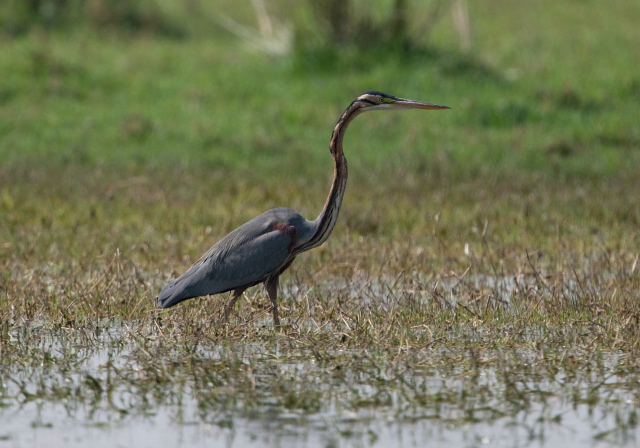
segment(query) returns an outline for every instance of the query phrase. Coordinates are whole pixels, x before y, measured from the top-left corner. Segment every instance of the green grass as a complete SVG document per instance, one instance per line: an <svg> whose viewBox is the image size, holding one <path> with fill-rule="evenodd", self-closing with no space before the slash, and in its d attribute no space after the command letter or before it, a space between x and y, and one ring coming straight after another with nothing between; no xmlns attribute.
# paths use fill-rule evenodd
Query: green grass
<svg viewBox="0 0 640 448"><path fill-rule="evenodd" d="M167 163L210 164L214 168L228 162L234 170L252 163L279 165L282 148L305 157L290 158L323 160L329 126L351 98L369 88L451 105L452 112L420 119L413 115L368 117L369 123L356 123L350 133L356 142L367 138L367 150L353 154L361 164L381 164L388 154L432 156L437 150L452 152L458 170L491 168L498 171L511 169L608 174L637 160L638 132L634 117L640 81L632 68L638 60L630 24L616 22L615 34L596 40L588 21L566 23L559 30L544 18L565 19L569 14L598 13L583 5L564 4L545 14L535 10L513 11L531 16L526 33L516 24L487 20L494 11L471 11L476 23L476 50L469 56L457 54L450 45L435 50L398 55L390 51L327 50L327 57L318 59L318 52L301 50L292 56L274 59L242 50L242 43L210 38L194 40L166 40L146 37L125 39L79 31L62 34L33 34L5 41L1 71L4 80L0 155L6 160L42 157L63 162ZM612 5L611 20L632 16L629 4Z"/></svg>
<svg viewBox="0 0 640 448"><path fill-rule="evenodd" d="M635 429L627 398L637 404L637 392L628 386L638 381L640 295L640 130L637 120L640 95L638 5L621 1L602 6L592 2L470 4L474 28L473 51L462 55L446 22L439 24L427 49L400 54L387 50L297 48L291 55L275 58L249 51L240 41L214 34L182 39L70 29L1 38L0 81L0 369L3 404L35 400L81 402L114 413L148 413L179 400L195 400L204 422L212 414L228 418L295 414L305 416L349 411L467 423L515 418L529 406L555 397L575 406L618 410L621 434ZM300 257L283 279L282 308L285 329L279 333L270 326L268 300L260 287L247 292L229 326L216 325L226 296L191 301L171 310L156 310L155 297L167 279L179 274L224 234L270 207L288 206L313 219L323 205L332 175L328 139L335 120L354 96L369 89L451 106L450 112L369 113L352 123L344 143L352 174L338 225L328 244ZM126 406L113 400L133 389L143 398ZM106 351L111 361L98 371L88 359ZM458 382L430 389L428 379L450 377ZM604 385L613 374L619 386Z"/></svg>

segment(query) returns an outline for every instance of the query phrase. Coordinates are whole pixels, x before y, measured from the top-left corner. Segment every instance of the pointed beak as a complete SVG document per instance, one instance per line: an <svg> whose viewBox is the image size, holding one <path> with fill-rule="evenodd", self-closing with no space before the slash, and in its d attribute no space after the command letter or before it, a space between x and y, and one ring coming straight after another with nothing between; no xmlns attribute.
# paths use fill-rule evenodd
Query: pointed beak
<svg viewBox="0 0 640 448"><path fill-rule="evenodd" d="M433 104L405 99L400 98L394 103L392 103L392 109L422 109L437 110L450 109L450 107Z"/></svg>

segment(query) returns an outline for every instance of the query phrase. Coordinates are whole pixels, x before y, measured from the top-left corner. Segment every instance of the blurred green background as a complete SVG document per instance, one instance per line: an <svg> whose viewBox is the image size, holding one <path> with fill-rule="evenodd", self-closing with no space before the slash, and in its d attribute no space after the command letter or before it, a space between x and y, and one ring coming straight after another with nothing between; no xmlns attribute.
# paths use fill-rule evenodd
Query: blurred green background
<svg viewBox="0 0 640 448"><path fill-rule="evenodd" d="M4 166L29 163L146 166L206 166L211 169L253 169L259 164L265 171L296 168L308 174L315 173L313 161L326 159L328 135L341 111L359 92L375 89L399 96L449 105L453 111L429 114L380 114L355 123L347 138L347 152L363 170L392 164L414 169L432 164L452 174L530 170L559 175L609 175L636 165L639 159L640 41L640 3L615 0L606 5L593 1L490 2L381 0L372 2L323 0L319 2L166 0L7 0L0 7L0 156Z"/></svg>
<svg viewBox="0 0 640 448"><path fill-rule="evenodd" d="M640 2L614 0L606 4L589 0L521 2L500 1L480 2L430 0L325 1L85 0L7 0L0 5L0 217L7 264L31 255L50 258L53 246L62 260L83 255L87 260L118 247L136 247L142 235L157 258L145 261L151 268L185 266L224 233L269 208L288 205L311 219L322 209L333 171L327 144L336 119L355 96L369 89L452 107L447 111L373 112L355 120L344 139L351 170L345 205L334 239L366 236L383 241L409 241L436 250L443 238L457 249L474 231L490 222L496 238L518 253L528 247L557 249L557 236L567 234L568 245L589 253L602 247L636 244L639 226L640 98ZM451 266L451 260L433 252L429 266ZM598 232L605 238L594 246L584 243ZM186 254L180 263L170 258Z"/></svg>

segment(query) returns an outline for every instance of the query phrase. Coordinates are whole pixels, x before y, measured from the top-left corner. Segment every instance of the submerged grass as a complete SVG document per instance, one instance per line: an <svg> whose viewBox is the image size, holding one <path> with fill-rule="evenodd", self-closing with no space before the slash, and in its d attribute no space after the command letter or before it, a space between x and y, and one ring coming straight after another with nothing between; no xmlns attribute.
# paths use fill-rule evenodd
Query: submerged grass
<svg viewBox="0 0 640 448"><path fill-rule="evenodd" d="M226 296L190 301L176 309L156 310L155 295L165 281L189 265L211 243L255 212L225 207L239 194L247 204L298 203L303 195L277 189L236 191L221 179L207 177L205 171L161 185L149 179L167 178L163 173L80 173L70 169L59 173L59 179L74 179L64 198L48 195L49 207L41 208L41 196L11 196L22 208L2 217L6 228L3 289L0 297L3 403L63 403L69 414L96 424L106 424L117 414L119 419L154 415L160 409L171 408L176 424L200 421L226 427L238 417L269 421L361 421L386 417L408 422L426 419L457 424L517 419L540 412L531 437L542 437L544 425L555 425L567 403L618 423L597 430L618 441L635 432L639 354L640 284L638 215L617 185L585 182L578 187L557 180L552 190L536 178L442 184L407 177L364 179L349 191L341 224L327 245L303 256L283 279L281 302L284 330L272 329L268 299L260 287L247 292L228 325L218 325ZM205 207L209 200L203 192L188 200L192 191L218 191L219 206ZM375 194L377 213L368 199L354 200L359 189ZM32 171L29 192L49 185ZM420 199L421 214L404 205L412 196ZM393 185L386 194L379 185Z"/></svg>

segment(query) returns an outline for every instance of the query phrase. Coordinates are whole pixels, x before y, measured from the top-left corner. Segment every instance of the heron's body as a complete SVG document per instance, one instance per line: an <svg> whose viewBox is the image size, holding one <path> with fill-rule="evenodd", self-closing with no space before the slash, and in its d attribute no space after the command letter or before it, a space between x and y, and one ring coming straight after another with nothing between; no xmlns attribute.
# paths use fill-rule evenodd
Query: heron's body
<svg viewBox="0 0 640 448"><path fill-rule="evenodd" d="M276 208L268 211L242 225L221 239L182 276L166 285L159 297L159 305L164 308L169 307L189 298L221 293L240 288L245 289L265 281L268 277L281 272L292 262L295 256L293 249L299 244L308 241L312 233L314 223L307 220L295 211L285 208Z"/></svg>
<svg viewBox="0 0 640 448"><path fill-rule="evenodd" d="M367 92L356 99L343 113L334 129L330 143L330 148L334 161L334 180L324 208L316 220L309 221L295 211L287 208L272 209L247 222L224 237L217 243L183 275L165 286L158 297L158 305L163 308L170 307L190 298L221 293L234 290L233 297L226 308L226 316L240 296L248 287L264 283L273 305L274 325L280 325L276 302L279 276L289 267L297 255L322 244L329 236L336 222L348 176L347 162L342 149L343 134L352 119L365 110L400 108L443 109L447 107L397 98L377 92Z"/></svg>

